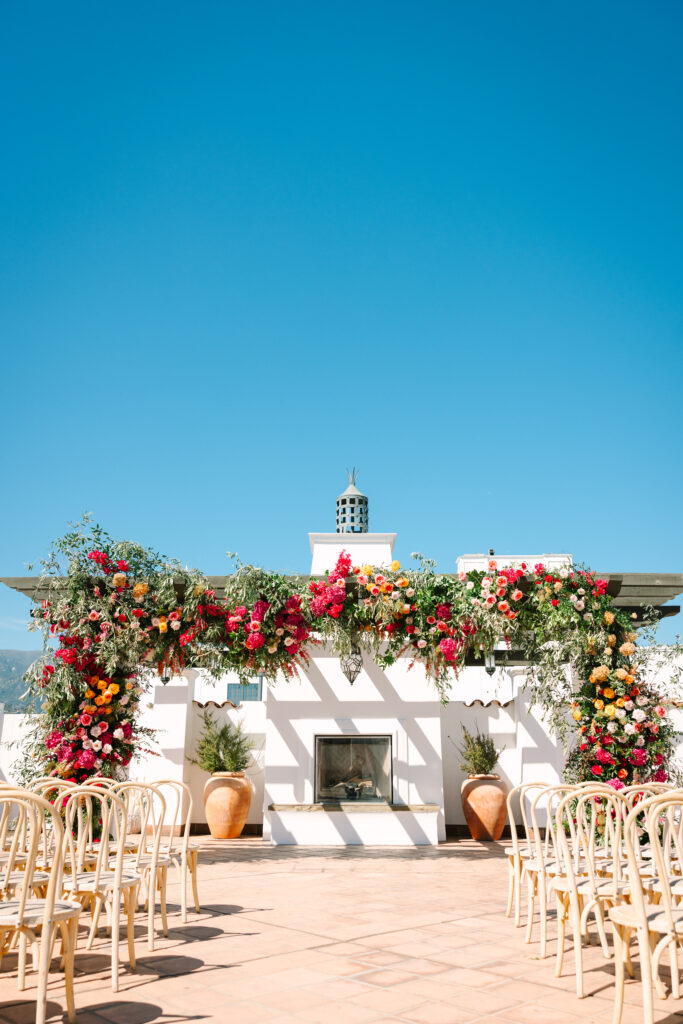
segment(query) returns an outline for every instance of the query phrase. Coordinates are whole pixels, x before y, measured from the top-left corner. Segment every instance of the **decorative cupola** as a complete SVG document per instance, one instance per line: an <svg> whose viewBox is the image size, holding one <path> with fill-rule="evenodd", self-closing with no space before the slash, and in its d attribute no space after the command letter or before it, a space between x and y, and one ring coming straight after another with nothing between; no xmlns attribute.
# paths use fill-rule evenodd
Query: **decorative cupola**
<svg viewBox="0 0 683 1024"><path fill-rule="evenodd" d="M351 471L347 470L348 478L348 488L336 499L336 533L368 533L368 498L356 488L357 471L354 466Z"/></svg>

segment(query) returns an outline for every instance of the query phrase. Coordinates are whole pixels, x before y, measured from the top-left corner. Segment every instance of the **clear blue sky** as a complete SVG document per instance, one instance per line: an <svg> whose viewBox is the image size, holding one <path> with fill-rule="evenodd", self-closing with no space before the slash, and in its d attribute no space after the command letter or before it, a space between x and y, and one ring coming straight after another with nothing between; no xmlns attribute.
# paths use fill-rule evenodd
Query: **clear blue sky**
<svg viewBox="0 0 683 1024"><path fill-rule="evenodd" d="M308 530L334 530L334 499L345 485L344 466L360 466L359 485L370 496L370 529L396 531L399 558L421 549L450 572L459 553L569 551L600 570L683 571L681 448L683 18L680 3L599 3L289 3L12 4L4 6L0 54L3 158L0 164L0 329L3 342L0 575L20 574L86 508L116 536L137 539L214 574L227 570L226 549L271 568L308 571ZM0 591L0 647L35 647L23 626L28 603Z"/></svg>

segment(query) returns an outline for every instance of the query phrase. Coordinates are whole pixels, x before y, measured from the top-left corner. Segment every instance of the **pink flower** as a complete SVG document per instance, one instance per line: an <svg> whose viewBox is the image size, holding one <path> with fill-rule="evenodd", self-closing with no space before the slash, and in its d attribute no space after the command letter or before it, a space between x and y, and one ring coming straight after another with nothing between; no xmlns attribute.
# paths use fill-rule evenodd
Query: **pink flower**
<svg viewBox="0 0 683 1024"><path fill-rule="evenodd" d="M499 610L503 613L507 613L509 611L510 607L507 601L500 601L497 606Z"/></svg>
<svg viewBox="0 0 683 1024"><path fill-rule="evenodd" d="M486 597L485 602L488 606L490 606L496 603L496 597L492 595L488 595L490 596Z"/></svg>
<svg viewBox="0 0 683 1024"><path fill-rule="evenodd" d="M630 753L629 760L635 767L643 767L647 762L647 755L645 750L641 748L636 748Z"/></svg>
<svg viewBox="0 0 683 1024"><path fill-rule="evenodd" d="M497 561L493 560L489 560L488 565L488 567L489 571L493 571L497 570Z"/></svg>
<svg viewBox="0 0 683 1024"><path fill-rule="evenodd" d="M445 638L440 641L439 648L446 661L454 661L457 651L457 646L454 640L450 638Z"/></svg>
<svg viewBox="0 0 683 1024"><path fill-rule="evenodd" d="M521 590L517 589L512 593L511 598L513 601L517 602L522 599L523 595L523 593Z"/></svg>
<svg viewBox="0 0 683 1024"><path fill-rule="evenodd" d="M595 756L596 760L603 764L610 764L614 763L614 759L612 755L606 750L600 747L595 750Z"/></svg>
<svg viewBox="0 0 683 1024"><path fill-rule="evenodd" d="M660 768L654 773L653 779L657 782L668 782L668 773L664 769Z"/></svg>
<svg viewBox="0 0 683 1024"><path fill-rule="evenodd" d="M81 713L79 720L81 724L86 727L92 723L92 716L88 713Z"/></svg>
<svg viewBox="0 0 683 1024"><path fill-rule="evenodd" d="M607 780L607 784L611 786L614 789L618 791L624 788L624 784L619 778L615 777L613 779Z"/></svg>
<svg viewBox="0 0 683 1024"><path fill-rule="evenodd" d="M49 749L55 749L62 742L63 734L58 730L54 730L49 733L45 740L45 746Z"/></svg>
<svg viewBox="0 0 683 1024"><path fill-rule="evenodd" d="M94 610L93 610L89 613L88 617L90 621L97 621L100 617L98 612Z"/></svg>
<svg viewBox="0 0 683 1024"><path fill-rule="evenodd" d="M252 651L256 650L263 646L265 642L263 635L259 632L251 632L248 636L245 642L245 646Z"/></svg>
<svg viewBox="0 0 683 1024"><path fill-rule="evenodd" d="M458 572L458 577L461 582L465 582L467 579L467 573L463 571Z"/></svg>
<svg viewBox="0 0 683 1024"><path fill-rule="evenodd" d="M655 706L654 712L658 717L663 718L666 716L666 709L661 705Z"/></svg>
<svg viewBox="0 0 683 1024"><path fill-rule="evenodd" d="M252 620L249 623L248 627L251 632L257 632L261 630L261 622Z"/></svg>

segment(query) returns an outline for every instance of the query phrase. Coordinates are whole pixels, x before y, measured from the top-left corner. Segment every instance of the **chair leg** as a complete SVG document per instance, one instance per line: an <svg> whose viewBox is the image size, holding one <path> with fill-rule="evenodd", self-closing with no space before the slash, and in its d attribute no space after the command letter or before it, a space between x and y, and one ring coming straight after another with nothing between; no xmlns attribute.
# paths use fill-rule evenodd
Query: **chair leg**
<svg viewBox="0 0 683 1024"><path fill-rule="evenodd" d="M147 871L147 905L146 905L148 917L148 951L154 951L154 919L156 907L156 874L152 874L151 864Z"/></svg>
<svg viewBox="0 0 683 1024"><path fill-rule="evenodd" d="M178 869L181 894L181 920L183 924L187 923L187 879L188 865L186 853L183 851L177 864Z"/></svg>
<svg viewBox="0 0 683 1024"><path fill-rule="evenodd" d="M514 883L516 868L516 856L513 854L508 857L508 893L506 911L506 915L505 916L509 918L512 914L514 899L514 891L515 887Z"/></svg>
<svg viewBox="0 0 683 1024"><path fill-rule="evenodd" d="M91 903L92 919L86 946L86 950L91 950L98 928L99 918L103 903L103 898L99 894L95 897L94 908Z"/></svg>
<svg viewBox="0 0 683 1024"><path fill-rule="evenodd" d="M527 912L528 916L527 925L527 929L525 937L525 941L527 944L531 942L533 928L534 914L534 899L536 886L538 877L536 873L527 873L528 900L527 905Z"/></svg>
<svg viewBox="0 0 683 1024"><path fill-rule="evenodd" d="M623 1011L625 980L625 964L628 947L628 937L624 934L620 925L614 923L613 927L615 954L615 997L612 1024L620 1024Z"/></svg>
<svg viewBox="0 0 683 1024"><path fill-rule="evenodd" d="M35 1020L36 1024L45 1024L46 1018L48 977L54 925L50 922L42 931L40 943L38 982L38 988L36 1002L36 1015Z"/></svg>
<svg viewBox="0 0 683 1024"><path fill-rule="evenodd" d="M556 892L557 934L557 947L555 973L555 977L561 977L564 953L567 907L566 898L558 892Z"/></svg>
<svg viewBox="0 0 683 1024"><path fill-rule="evenodd" d="M680 999L680 989L679 974L677 958L677 942L675 938L670 944L669 950L670 958L671 984L671 994L674 999Z"/></svg>
<svg viewBox="0 0 683 1024"><path fill-rule="evenodd" d="M115 891L111 893L112 904L111 911L112 973L112 990L117 993L119 989L119 944L121 897L120 891Z"/></svg>
<svg viewBox="0 0 683 1024"><path fill-rule="evenodd" d="M602 903L598 900L595 905L594 910L596 920L596 924L602 948L604 959L610 959L611 957L605 928L604 913L604 909Z"/></svg>
<svg viewBox="0 0 683 1024"><path fill-rule="evenodd" d="M583 998L584 994L582 962L582 940L581 911L578 899L570 894L570 913L572 929L576 978L576 990L578 998Z"/></svg>
<svg viewBox="0 0 683 1024"><path fill-rule="evenodd" d="M158 871L160 902L160 910L162 922L162 929L164 936L168 936L166 896L167 878L167 866L162 866Z"/></svg>
<svg viewBox="0 0 683 1024"><path fill-rule="evenodd" d="M74 995L74 958L78 918L75 917L61 923L61 928L63 948L64 973L68 1023L72 1024L76 1019L76 1015Z"/></svg>
<svg viewBox="0 0 683 1024"><path fill-rule="evenodd" d="M137 886L130 886L125 890L126 896L127 938L128 945L129 961L131 970L136 970L135 944L135 921L134 916L137 899Z"/></svg>
<svg viewBox="0 0 683 1024"><path fill-rule="evenodd" d="M27 945L27 935L22 931L19 936L18 965L18 987L19 991L24 991L26 987L26 967Z"/></svg>
<svg viewBox="0 0 683 1024"><path fill-rule="evenodd" d="M545 960L547 947L547 880L544 874L539 877L538 884L539 898L540 934L540 958Z"/></svg>
<svg viewBox="0 0 683 1024"><path fill-rule="evenodd" d="M639 927L637 932L641 969L641 976L643 992L643 1024L654 1024L653 975L649 933Z"/></svg>
<svg viewBox="0 0 683 1024"><path fill-rule="evenodd" d="M198 896L197 879L198 855L196 850L191 850L188 854L188 861L191 877L194 903L196 912L200 914L201 910Z"/></svg>
<svg viewBox="0 0 683 1024"><path fill-rule="evenodd" d="M515 927L521 927L521 899L523 875L523 861L519 858L514 876L515 896Z"/></svg>

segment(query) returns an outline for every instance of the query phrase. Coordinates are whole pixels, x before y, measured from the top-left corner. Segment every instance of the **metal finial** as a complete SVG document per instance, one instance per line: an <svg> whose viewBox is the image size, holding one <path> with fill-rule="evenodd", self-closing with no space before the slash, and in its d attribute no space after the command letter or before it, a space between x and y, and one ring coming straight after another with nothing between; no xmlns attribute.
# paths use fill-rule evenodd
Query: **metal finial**
<svg viewBox="0 0 683 1024"><path fill-rule="evenodd" d="M354 485L355 487L358 472L355 466L350 470L347 468L346 470L348 478L349 485Z"/></svg>

